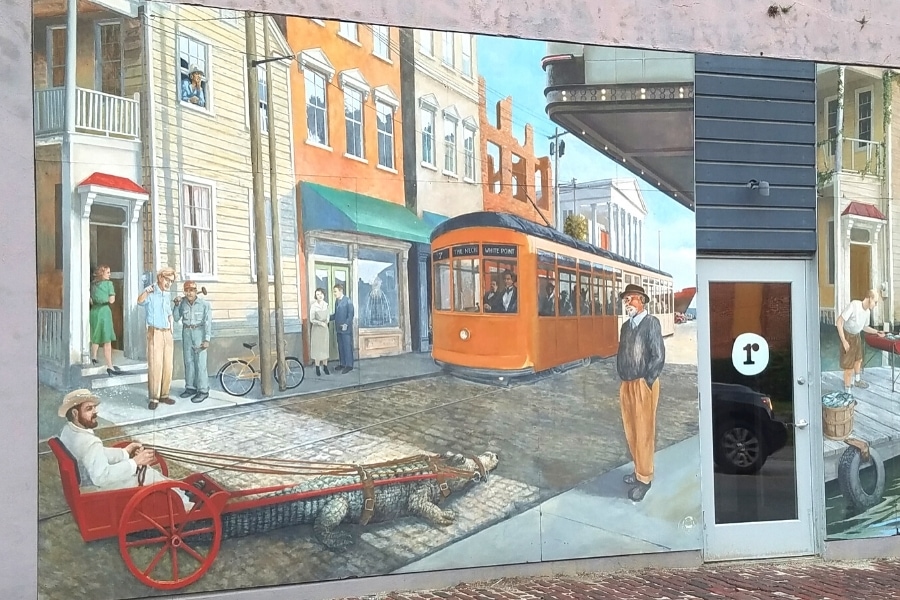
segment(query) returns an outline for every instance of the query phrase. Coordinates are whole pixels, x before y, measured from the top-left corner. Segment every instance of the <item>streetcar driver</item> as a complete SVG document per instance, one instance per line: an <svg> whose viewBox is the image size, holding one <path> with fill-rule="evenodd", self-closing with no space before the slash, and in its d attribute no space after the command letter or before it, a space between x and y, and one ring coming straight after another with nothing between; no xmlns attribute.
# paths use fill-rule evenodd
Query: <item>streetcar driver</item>
<svg viewBox="0 0 900 600"><path fill-rule="evenodd" d="M94 431L98 424L97 418L100 399L87 389L80 389L66 394L59 408L58 415L68 420L58 438L76 460L82 485L92 485L102 490L110 490L154 484L169 479L149 466L155 459L155 452L134 441L124 448L105 447ZM185 510L189 512L194 505L181 490L175 490L184 502Z"/></svg>

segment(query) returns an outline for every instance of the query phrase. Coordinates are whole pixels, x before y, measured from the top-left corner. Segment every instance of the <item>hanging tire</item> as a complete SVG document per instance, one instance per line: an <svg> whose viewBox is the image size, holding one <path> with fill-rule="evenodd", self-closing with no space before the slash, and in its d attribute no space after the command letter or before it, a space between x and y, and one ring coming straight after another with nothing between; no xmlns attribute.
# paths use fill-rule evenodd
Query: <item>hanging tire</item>
<svg viewBox="0 0 900 600"><path fill-rule="evenodd" d="M860 449L854 446L848 446L841 457L838 468L838 482L844 497L855 510L864 511L882 502L886 480L884 463L873 447L869 448L869 461L864 462ZM874 466L877 480L871 490L867 490L860 478L860 470L870 464Z"/></svg>

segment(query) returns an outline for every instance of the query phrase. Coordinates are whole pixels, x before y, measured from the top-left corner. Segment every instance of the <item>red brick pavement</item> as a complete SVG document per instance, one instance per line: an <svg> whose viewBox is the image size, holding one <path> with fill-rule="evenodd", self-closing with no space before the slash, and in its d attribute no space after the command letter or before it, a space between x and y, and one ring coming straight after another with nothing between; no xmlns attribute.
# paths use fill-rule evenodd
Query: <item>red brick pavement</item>
<svg viewBox="0 0 900 600"><path fill-rule="evenodd" d="M586 574L576 577L548 577L528 579L503 579L490 583L462 584L450 589L412 592L395 592L366 598L384 600L606 600L710 600L729 599L752 600L772 599L785 600L873 600L900 599L900 559L847 562L826 562L819 560L808 559L794 561L721 564L692 569L624 571Z"/></svg>

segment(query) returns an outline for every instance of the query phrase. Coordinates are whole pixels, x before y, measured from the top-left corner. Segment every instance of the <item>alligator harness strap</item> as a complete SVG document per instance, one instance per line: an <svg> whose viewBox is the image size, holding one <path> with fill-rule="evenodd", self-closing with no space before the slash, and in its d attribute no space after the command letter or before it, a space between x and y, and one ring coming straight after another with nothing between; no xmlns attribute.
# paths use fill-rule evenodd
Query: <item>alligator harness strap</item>
<svg viewBox="0 0 900 600"><path fill-rule="evenodd" d="M375 491L373 481L368 472L361 466L357 469L362 487L362 492L364 501L359 523L361 525L366 525L374 514L375 504Z"/></svg>

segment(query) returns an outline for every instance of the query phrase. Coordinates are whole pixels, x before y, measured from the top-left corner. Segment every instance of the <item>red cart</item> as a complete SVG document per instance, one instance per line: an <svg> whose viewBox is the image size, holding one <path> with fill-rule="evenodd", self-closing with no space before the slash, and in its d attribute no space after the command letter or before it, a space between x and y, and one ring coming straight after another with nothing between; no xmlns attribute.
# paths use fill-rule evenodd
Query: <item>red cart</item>
<svg viewBox="0 0 900 600"><path fill-rule="evenodd" d="M871 347L888 353L891 369L892 394L895 390L895 387L900 374L895 375L895 357L900 355L900 336L893 335L889 334L883 337L876 334L865 333L865 337L866 343Z"/></svg>
<svg viewBox="0 0 900 600"><path fill-rule="evenodd" d="M168 480L151 485L104 491L82 491L77 461L57 437L47 442L58 462L63 492L84 542L117 537L121 555L129 571L145 585L162 590L174 590L192 584L206 573L215 559L223 537L236 537L308 522L308 516L299 515L294 503L337 493L360 492L364 501L360 524L366 524L375 511L374 487L436 479L443 496L449 495L448 477L479 481L487 477L483 465L475 458L477 473L448 466L440 456L420 455L369 465L321 463L276 459L260 459L188 452L157 447L157 465L162 474L168 476L169 469L164 457L218 469L277 475L331 475L337 484L322 488L304 489L296 483L240 491L227 490L204 473L193 473L181 480ZM187 512L176 490L184 492L195 505ZM119 442L115 447L125 447L129 442Z"/></svg>

